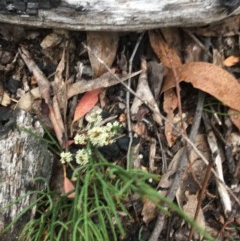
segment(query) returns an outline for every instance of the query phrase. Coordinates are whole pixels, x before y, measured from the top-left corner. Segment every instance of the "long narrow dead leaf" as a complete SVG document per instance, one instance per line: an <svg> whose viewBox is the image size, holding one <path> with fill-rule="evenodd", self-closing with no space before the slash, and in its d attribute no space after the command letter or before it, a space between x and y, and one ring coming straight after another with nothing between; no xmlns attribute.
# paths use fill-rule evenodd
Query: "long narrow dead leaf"
<svg viewBox="0 0 240 241"><path fill-rule="evenodd" d="M59 130L61 130L61 132L57 135L60 136L62 137L65 130L65 129L62 116L61 113L60 107L59 105L59 101L57 100L57 96L53 96L53 103L52 105L54 113L55 118L58 124Z"/></svg>
<svg viewBox="0 0 240 241"><path fill-rule="evenodd" d="M57 67L54 78L54 84L52 84L53 90L53 95L54 93L53 100L53 108L55 116L56 119L59 127L59 131L60 129L62 131L56 135L61 136L61 141L65 131L62 114L61 110L65 110L63 111L64 115L65 115L67 106L67 94L66 85L63 78L63 75L62 75L65 68L65 47L64 47L61 59ZM65 120L65 116L64 117Z"/></svg>
<svg viewBox="0 0 240 241"><path fill-rule="evenodd" d="M26 48L23 47L25 46L20 46L19 49L18 49L21 56L28 68L30 72L32 72L38 84L39 90L41 94L41 97L45 100L46 104L50 104L51 103L50 90L50 84L47 78L33 60L30 55L30 54Z"/></svg>
<svg viewBox="0 0 240 241"><path fill-rule="evenodd" d="M213 131L211 130L209 131L208 132L207 139L210 149L212 153L214 164L214 168L216 172L218 175L219 179L216 180L218 193L219 193L220 199L222 203L224 212L227 217L231 212L232 208L232 204L230 196L226 188L226 185L224 179L223 171L223 167L222 163L223 163L222 157L218 146L216 137Z"/></svg>
<svg viewBox="0 0 240 241"><path fill-rule="evenodd" d="M56 69L54 77L54 81L52 84L53 89L53 93L57 98L57 100L59 104L60 109L62 109L66 110L67 104L67 90L65 82L63 76L63 72L65 69L65 64L66 48L64 47L61 59Z"/></svg>
<svg viewBox="0 0 240 241"><path fill-rule="evenodd" d="M48 105L49 111L49 117L54 128L55 133L58 140L61 145L63 142L63 138L62 140L63 135L63 131L61 127L62 125L57 120L57 118L54 111L52 100L50 94L51 86L47 78L46 77L31 57L30 54L27 49L25 49L22 45L19 49L19 52L21 56L28 68L30 72L32 72L34 76L37 81L39 88L40 96L44 99L46 104Z"/></svg>
<svg viewBox="0 0 240 241"><path fill-rule="evenodd" d="M239 100L240 92L240 85L234 76L225 70L213 64L208 63L204 62L189 62L191 63L184 64L181 69L180 74L180 82L182 81L190 83L195 87L213 96L224 104L235 110L240 111L240 98ZM168 90L175 86L176 84L173 78L168 78L168 81L165 81L162 92Z"/></svg>
<svg viewBox="0 0 240 241"><path fill-rule="evenodd" d="M158 31L154 30L155 31L149 31L149 35L150 43L154 51L158 57L161 61L164 66L170 69L172 69L174 66L175 69L179 69L182 65L181 60L176 50L172 48L170 48L166 42L164 40L161 35Z"/></svg>
<svg viewBox="0 0 240 241"><path fill-rule="evenodd" d="M63 130L61 126L63 125L59 125L58 120L58 119L55 114L54 110L53 105L48 105L49 109L49 117L50 119L55 132L55 133L60 145L64 144L63 143Z"/></svg>
<svg viewBox="0 0 240 241"><path fill-rule="evenodd" d="M173 128L171 123L173 123L174 115L174 111L177 107L178 106L177 97L175 92L173 88L164 92L164 97L163 108L164 110L167 114L167 118L169 121L165 123L165 136L167 140L168 146L171 147L173 143L172 136L172 130Z"/></svg>
<svg viewBox="0 0 240 241"><path fill-rule="evenodd" d="M153 30L155 31L149 31L149 37L151 45L153 49L159 58L163 65L163 66L168 68L168 72L167 77L169 77L175 82L175 85L172 87L176 87L177 99L177 104L179 108L179 113L182 119L182 108L180 96L179 77L179 72L181 71L182 63L179 55L177 50L175 48L171 48L167 42L164 39L159 31ZM176 31L170 30L163 31L167 38L168 39L176 37L176 42L179 37L178 32ZM183 120L181 120L182 122L182 128L183 126ZM170 42L174 43L174 40ZM169 79L165 78L167 79L165 81ZM168 128L169 130L169 125Z"/></svg>
<svg viewBox="0 0 240 241"><path fill-rule="evenodd" d="M187 64L184 64L180 73L180 79L192 84L196 88L208 93L216 98L226 105L236 110L240 111L240 85L237 81L234 76L233 76L225 70L219 67L209 63L203 62L192 62Z"/></svg>
<svg viewBox="0 0 240 241"><path fill-rule="evenodd" d="M81 118L82 117L94 107L98 101L98 96L102 91L103 90L101 87L100 89L96 89L88 92L84 94L84 95L80 100L76 108L73 121L74 122Z"/></svg>

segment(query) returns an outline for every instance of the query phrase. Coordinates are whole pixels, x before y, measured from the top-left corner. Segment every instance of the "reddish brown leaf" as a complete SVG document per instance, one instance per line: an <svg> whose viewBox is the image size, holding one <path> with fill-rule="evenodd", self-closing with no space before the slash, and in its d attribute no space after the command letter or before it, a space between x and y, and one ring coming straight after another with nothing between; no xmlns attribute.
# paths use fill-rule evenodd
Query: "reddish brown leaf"
<svg viewBox="0 0 240 241"><path fill-rule="evenodd" d="M94 107L98 101L98 96L102 91L103 90L101 87L100 89L96 89L88 92L84 94L84 95L80 100L77 106L75 111L74 118L73 123L82 117Z"/></svg>
<svg viewBox="0 0 240 241"><path fill-rule="evenodd" d="M64 179L64 191L66 195L68 193L75 190L75 188L72 182L65 176ZM73 192L69 194L68 197L69 198L73 198L75 197L75 193Z"/></svg>
<svg viewBox="0 0 240 241"><path fill-rule="evenodd" d="M203 62L193 62L184 64L180 73L180 79L190 83L196 88L208 93L216 98L226 105L236 110L240 111L240 98L239 100L240 92L240 85L234 77L230 73L219 67L209 63Z"/></svg>

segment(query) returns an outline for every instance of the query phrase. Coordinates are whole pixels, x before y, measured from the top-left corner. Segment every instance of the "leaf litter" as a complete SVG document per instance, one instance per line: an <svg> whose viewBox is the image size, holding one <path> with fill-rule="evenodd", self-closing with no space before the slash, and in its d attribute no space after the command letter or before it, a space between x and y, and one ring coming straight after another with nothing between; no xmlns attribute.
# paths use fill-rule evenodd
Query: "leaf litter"
<svg viewBox="0 0 240 241"><path fill-rule="evenodd" d="M24 109L33 113L44 123L48 117L52 123L50 127L63 147L67 146L79 126L85 127L85 116L95 105L99 106L99 94L103 93L101 104L107 117L126 115L122 122L124 129L123 136L111 147L106 147L103 153L107 156L109 161L125 165L129 140L128 136L127 121L131 122L133 126L135 146L134 159L134 167L142 169L159 175L159 182L151 184L160 192L167 196L171 194L185 212L216 238L221 234L224 238L230 235L238 237L237 230L233 229L229 231L227 225L229 219L234 218L234 214L239 207L235 197L239 195L239 181L236 177L239 165L239 122L238 113L240 109L240 87L238 78L239 70L235 68L239 61L238 54L236 58L225 45L225 52L218 51L224 60L225 69L214 64L213 54L207 47L204 42L200 45L200 39L204 38L212 43L217 51L221 48L215 38L218 27L210 28L187 29L186 31L167 29L160 31L149 31L143 39L132 63L135 72L127 72L127 65L138 36L137 32L120 35L97 32L93 33L89 32L83 37L77 33L66 34L62 35L56 31L48 33L44 30L39 30L42 34L37 35L39 46L24 43L24 38L19 40L19 49L14 50L20 55L17 59L16 65L23 61L29 71L22 67L20 76L28 79L29 90L23 90L23 94L13 96L11 106ZM216 140L208 144L209 133L203 125L197 130L198 134L193 142L210 163L216 157L220 160L217 165L219 169L223 169L221 174L217 174L218 179L212 174L204 190L203 200L198 199L204 185L203 181L208 165L197 155L193 157L194 150L189 149L188 161L175 193L170 193L175 178L179 173L189 130L193 125L197 99L195 95L199 91L207 93L205 102L208 116L207 121ZM180 235L189 238L191 230L186 223L182 223L174 212L170 214L173 220L179 220L168 228L166 223L171 222L167 215L163 216L162 225L157 225L156 219L159 215L154 204L146 198L138 201L140 212L136 213L136 233L131 233L120 240L129 240L138 237L141 229L145 240L157 241L152 232L157 230L159 240L165 240L165 234L172 235L172 240L179 240ZM61 168L62 185L61 192L66 193L74 189L74 182L71 182L65 171ZM131 82L130 114L126 109L126 92L128 91L122 83L130 78ZM77 60L93 71L86 76L84 71L80 74L76 72ZM229 206L225 209L223 199L227 199L223 193L229 194L229 187L234 184L234 192L230 192L231 198ZM231 32L227 27L228 31L223 38L234 42L231 36L235 36L234 28ZM188 46L180 46L179 35L187 41ZM118 60L124 53L125 59L124 69ZM10 70L6 68L2 68L6 81ZM189 56L193 49L195 45L199 47L194 56ZM81 45L84 40L94 55ZM161 166L166 155L167 171ZM75 110L72 114L68 115L71 103ZM181 48L186 48L187 57L182 55ZM192 240L199 240L199 236L194 232ZM31 84L30 79L33 75L37 84ZM227 145L232 148L230 152L224 152ZM220 121L216 122L214 115L218 116ZM35 105L39 106L35 110L31 109ZM116 156L111 148L116 148ZM196 211L200 201L202 206ZM13 51L6 48L6 53ZM15 64L10 71L15 71ZM42 107L47 104L47 111ZM3 61L0 66L8 64ZM216 187L222 186L225 191ZM73 106L73 98L77 100ZM69 197L74 198L73 192ZM225 185L222 180L227 180ZM220 227L226 227L222 231ZM176 42L170 40L175 38ZM49 63L54 67L51 69Z"/></svg>

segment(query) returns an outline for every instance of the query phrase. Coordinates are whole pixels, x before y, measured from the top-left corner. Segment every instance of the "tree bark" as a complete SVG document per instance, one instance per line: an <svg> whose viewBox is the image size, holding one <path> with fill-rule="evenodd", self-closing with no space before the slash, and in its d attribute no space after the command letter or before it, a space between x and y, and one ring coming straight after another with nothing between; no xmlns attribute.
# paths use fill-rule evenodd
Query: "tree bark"
<svg viewBox="0 0 240 241"><path fill-rule="evenodd" d="M32 203L38 197L30 196L28 195L19 202L6 208L5 207L15 201L19 198L25 195L30 191L44 190L44 183L36 182L33 180L38 177L42 177L49 181L51 173L53 158L52 154L47 149L46 145L32 133L35 133L42 137L44 132L39 122L33 124L33 120L30 115L22 110L18 110L16 113L16 123L14 127L5 134L0 136L0 214L0 231L23 211L25 207ZM33 210L25 214L13 227L6 235L0 235L0 241L18 240L18 236L21 230L34 214L34 208ZM20 130L23 128L30 130L28 131Z"/></svg>
<svg viewBox="0 0 240 241"><path fill-rule="evenodd" d="M50 28L61 28L73 30L102 31L134 31L152 29L161 27L178 26L197 26L204 25L222 20L228 16L229 12L222 6L220 6L220 0L151 0L149 1L143 0L79 0L78 12L75 7L68 5L62 3L58 8L54 8L50 10L38 10L38 16L32 16L8 14L0 14L0 22L39 27ZM240 14L240 8L238 8L233 14Z"/></svg>

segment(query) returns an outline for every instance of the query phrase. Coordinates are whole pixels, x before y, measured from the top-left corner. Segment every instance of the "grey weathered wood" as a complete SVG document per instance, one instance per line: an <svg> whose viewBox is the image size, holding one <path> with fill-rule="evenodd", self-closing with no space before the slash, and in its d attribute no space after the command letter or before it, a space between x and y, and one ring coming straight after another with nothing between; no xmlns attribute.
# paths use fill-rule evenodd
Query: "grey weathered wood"
<svg viewBox="0 0 240 241"><path fill-rule="evenodd" d="M4 210L4 207L30 191L43 190L44 186L43 183L38 182L34 182L34 179L38 177L43 177L48 181L50 178L53 160L52 154L47 150L46 145L39 140L35 136L24 131L20 131L19 127L27 128L41 136L43 135L43 130L39 122L34 123L30 115L22 110L17 112L16 126L5 135L0 136L0 231L10 222L27 206L36 199L36 196L29 196L29 195L18 203ZM13 229L5 235L0 235L0 241L10 241L18 240L18 236L19 232L34 213L26 213L18 223L14 225Z"/></svg>
<svg viewBox="0 0 240 241"><path fill-rule="evenodd" d="M177 26L197 26L204 25L221 20L227 17L227 13L219 4L219 0L135 0L67 0L71 2L77 2L81 11L77 11L73 8L64 4L55 9L49 10L39 10L39 16L19 16L8 14L0 14L0 20L1 22L48 28L62 28L74 30L129 31L133 30L133 31L150 29L162 27ZM240 14L240 9L237 9L233 14Z"/></svg>

